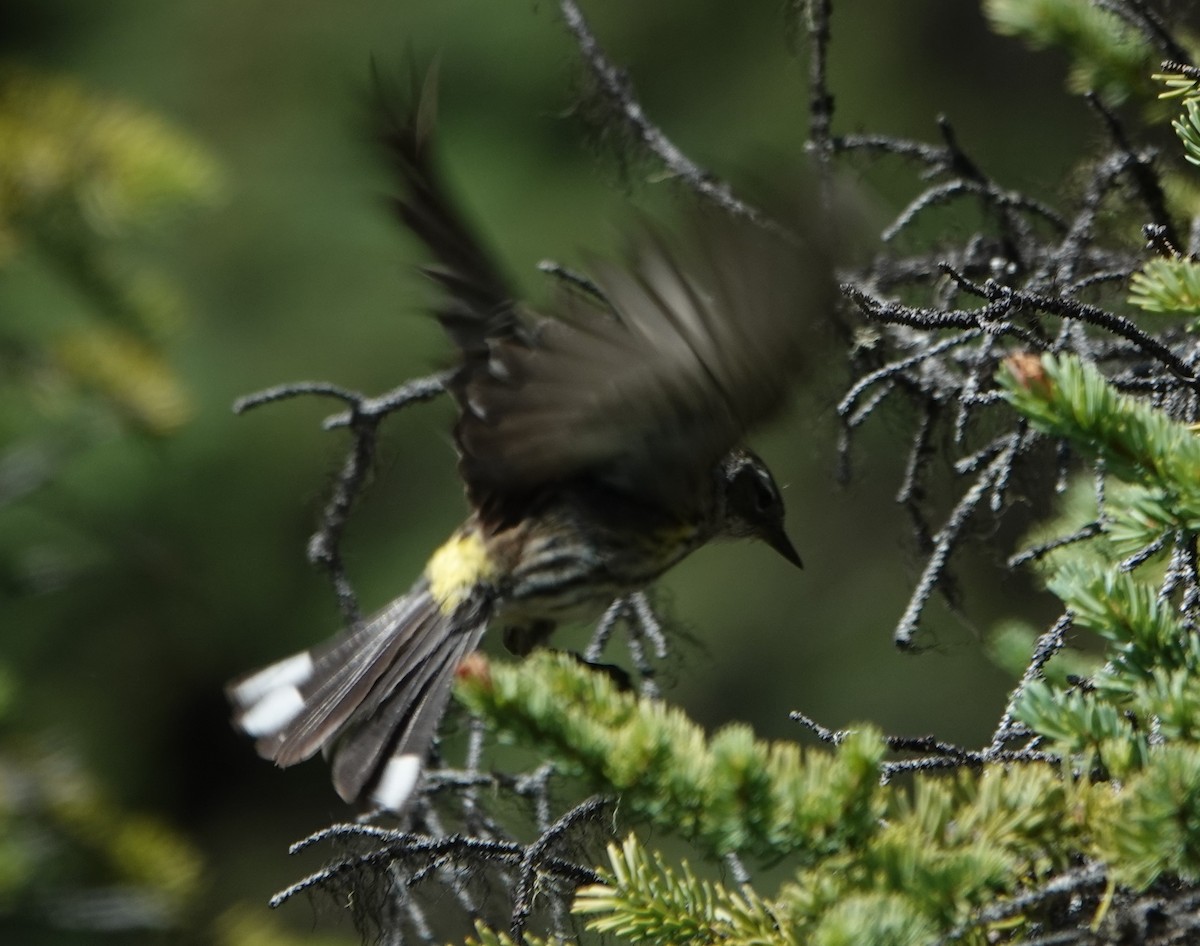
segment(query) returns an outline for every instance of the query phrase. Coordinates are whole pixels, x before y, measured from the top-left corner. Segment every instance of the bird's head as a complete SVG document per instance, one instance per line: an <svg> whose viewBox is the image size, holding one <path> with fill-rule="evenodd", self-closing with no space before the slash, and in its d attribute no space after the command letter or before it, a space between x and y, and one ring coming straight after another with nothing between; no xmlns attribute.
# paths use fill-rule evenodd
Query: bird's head
<svg viewBox="0 0 1200 946"><path fill-rule="evenodd" d="M782 495L771 473L762 460L749 450L741 448L732 451L721 461L719 472L719 487L723 496L723 517L718 526L718 535L730 538L755 538L763 541L796 566L802 567L802 562L786 533L784 523L785 511Z"/></svg>

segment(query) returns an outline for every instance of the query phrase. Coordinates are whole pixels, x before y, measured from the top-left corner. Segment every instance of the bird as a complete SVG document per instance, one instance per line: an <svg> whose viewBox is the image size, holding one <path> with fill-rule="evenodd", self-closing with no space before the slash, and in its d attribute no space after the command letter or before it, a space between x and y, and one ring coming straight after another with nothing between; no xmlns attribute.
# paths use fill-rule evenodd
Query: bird
<svg viewBox="0 0 1200 946"><path fill-rule="evenodd" d="M564 279L543 313L522 302L453 199L443 177L436 146L437 76L432 72L401 96L380 93L380 137L397 184L393 210L433 260L423 268L438 296L432 310L458 354L446 385L458 409L453 436L470 513L430 559L410 589L372 616L320 644L233 681L227 688L236 728L254 739L258 754L284 768L322 753L329 759L334 788L344 801L371 812L402 812L413 796L460 664L479 647L488 628L498 628L508 649L520 656L545 643L556 626L596 615L618 598L644 589L689 554L714 539L759 539L797 567L802 562L785 530L782 492L766 464L744 444L747 433L781 410L804 362L806 324L834 305L828 249L818 234L786 241L726 213L696 211L682 250L675 250L663 229L645 222L623 260L590 259L586 277Z"/></svg>

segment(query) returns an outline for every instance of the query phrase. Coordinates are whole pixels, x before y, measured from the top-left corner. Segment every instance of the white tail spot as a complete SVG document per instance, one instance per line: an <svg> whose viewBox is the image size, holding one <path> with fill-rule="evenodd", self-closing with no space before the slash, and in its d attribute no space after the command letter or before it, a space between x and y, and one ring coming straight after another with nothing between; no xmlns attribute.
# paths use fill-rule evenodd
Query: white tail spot
<svg viewBox="0 0 1200 946"><path fill-rule="evenodd" d="M261 700L273 690L287 686L294 687L308 679L313 669L313 662L309 652L301 652L264 668L233 687L231 695L236 704L243 707L251 706Z"/></svg>
<svg viewBox="0 0 1200 946"><path fill-rule="evenodd" d="M421 769L421 758L413 754L403 754L392 758L386 764L378 784L371 794L370 799L380 807L392 811L399 811L409 799L416 785Z"/></svg>
<svg viewBox="0 0 1200 946"><path fill-rule="evenodd" d="M305 701L295 686L287 686L273 690L255 703L239 718L238 724L245 733L254 738L259 738L277 733L297 716L304 709Z"/></svg>

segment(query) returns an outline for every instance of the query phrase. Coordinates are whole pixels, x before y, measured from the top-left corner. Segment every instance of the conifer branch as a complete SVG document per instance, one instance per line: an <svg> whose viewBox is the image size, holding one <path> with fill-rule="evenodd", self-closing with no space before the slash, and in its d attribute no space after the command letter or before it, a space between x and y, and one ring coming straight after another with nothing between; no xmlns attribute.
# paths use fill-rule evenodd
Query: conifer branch
<svg viewBox="0 0 1200 946"><path fill-rule="evenodd" d="M711 944L780 942L779 926L768 906L747 889L744 895L733 893L720 884L696 878L685 860L674 870L658 855L646 851L632 834L620 845L608 845L609 868L600 883L580 888L572 909L576 915L588 917L587 928L596 932L613 934L629 941L657 946L672 946L679 943Z"/></svg>
<svg viewBox="0 0 1200 946"><path fill-rule="evenodd" d="M364 487L377 449L380 423L391 414L412 404L429 400L444 393L448 374L442 374L411 380L378 397L370 397L328 382L293 382L279 385L239 398L233 405L234 412L240 414L265 405L302 396L314 395L334 398L349 405L349 409L326 419L323 426L327 430L349 426L353 436L351 447L334 481L315 532L309 540L307 551L309 561L329 574L344 622L349 626L361 619L357 599L342 558L341 540L352 510Z"/></svg>
<svg viewBox="0 0 1200 946"><path fill-rule="evenodd" d="M816 856L871 831L879 814L877 797L883 742L869 731L857 732L843 740L836 755L806 754L794 744L757 742L745 726L729 726L709 738L677 708L620 691L605 674L592 671L567 655L539 652L517 668L493 663L488 673L461 678L456 694L469 708L502 732L553 754L566 769L605 791L621 793L622 808L692 840L717 856L733 851L765 857Z"/></svg>
<svg viewBox="0 0 1200 946"><path fill-rule="evenodd" d="M1065 438L1105 461L1108 473L1150 491L1142 495L1147 500L1170 497L1171 509L1158 504L1151 519L1186 529L1200 527L1200 482L1194 474L1200 467L1200 440L1190 428L1143 402L1115 390L1094 366L1072 357L1020 355L1010 359L997 377L1008 401L1038 429L1049 435ZM1150 518L1149 506L1140 511Z"/></svg>
<svg viewBox="0 0 1200 946"><path fill-rule="evenodd" d="M629 78L609 60L575 0L560 0L559 5L564 22L575 38L579 51L590 71L600 93L633 134L636 140L658 159L666 169L681 180L698 195L732 214L785 238L792 238L787 229L735 195L730 185L701 167L676 146L661 129L650 120L634 94Z"/></svg>
<svg viewBox="0 0 1200 946"><path fill-rule="evenodd" d="M1091 90L1100 90L1109 101L1119 103L1142 91L1155 57L1155 50L1147 38L1148 33L1162 49L1164 43L1155 23L1135 11L1131 3L1094 3L1089 0L985 0L984 9L996 32L1021 38L1036 48L1062 48L1073 58L1069 85L1079 94ZM1179 49L1172 41L1165 46L1170 49Z"/></svg>
<svg viewBox="0 0 1200 946"><path fill-rule="evenodd" d="M1200 315L1200 262L1191 259L1177 258L1149 260L1131 279L1129 301L1146 311Z"/></svg>
<svg viewBox="0 0 1200 946"><path fill-rule="evenodd" d="M1172 126L1175 130L1185 149L1185 159L1193 164L1200 165L1200 98L1188 98L1184 104L1184 112L1182 116L1172 122Z"/></svg>

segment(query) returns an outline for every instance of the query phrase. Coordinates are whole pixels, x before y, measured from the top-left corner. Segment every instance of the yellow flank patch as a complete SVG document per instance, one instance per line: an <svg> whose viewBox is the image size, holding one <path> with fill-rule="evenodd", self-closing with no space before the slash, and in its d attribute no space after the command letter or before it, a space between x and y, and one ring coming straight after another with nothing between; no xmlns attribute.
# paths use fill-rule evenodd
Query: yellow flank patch
<svg viewBox="0 0 1200 946"><path fill-rule="evenodd" d="M664 527L655 534L654 540L657 545L669 547L688 546L693 543L699 530L693 523L681 523L675 526Z"/></svg>
<svg viewBox="0 0 1200 946"><path fill-rule="evenodd" d="M641 552L650 561L658 560L663 563L664 569L669 567L694 548L696 537L699 531L695 525L682 523L678 525L664 527L652 532L648 532L640 538L642 545Z"/></svg>
<svg viewBox="0 0 1200 946"><path fill-rule="evenodd" d="M496 564L489 557L485 543L478 532L458 532L432 554L425 569L425 576L429 583L431 595L444 615L449 615L463 602L477 585L490 582L496 577Z"/></svg>

